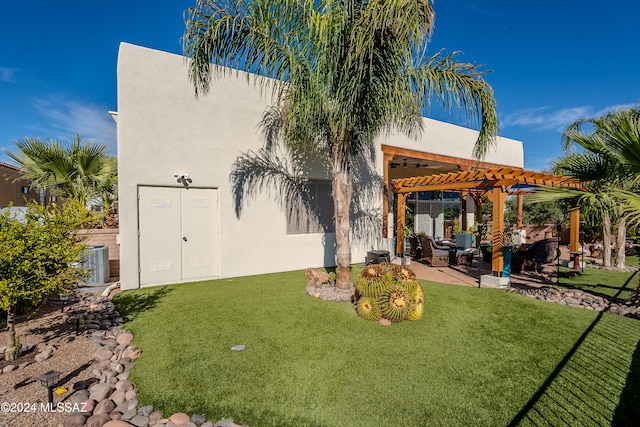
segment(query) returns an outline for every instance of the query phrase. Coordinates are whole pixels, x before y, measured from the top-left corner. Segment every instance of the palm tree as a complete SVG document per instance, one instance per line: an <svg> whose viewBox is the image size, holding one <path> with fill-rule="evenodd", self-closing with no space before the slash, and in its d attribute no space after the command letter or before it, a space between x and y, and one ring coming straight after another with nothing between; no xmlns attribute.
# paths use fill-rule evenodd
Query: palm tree
<svg viewBox="0 0 640 427"><path fill-rule="evenodd" d="M33 138L26 138L15 141L18 151L12 152L7 150L6 154L21 167L21 178L31 181L33 186L39 189L48 190L59 196L80 202L84 206L97 203L107 210L113 205L117 192L117 160L106 152L106 144L100 144L91 140L83 144L80 135L75 135L71 142Z"/></svg>
<svg viewBox="0 0 640 427"><path fill-rule="evenodd" d="M627 214L629 201L634 197L633 191L637 189L640 182L640 111L636 108L612 111L600 117L579 120L570 125L562 135L562 146L568 153L554 163L554 171L568 175L589 182L589 193L583 193L578 196L581 205L586 208L586 212L601 222L603 227L604 265L610 267L611 253L611 230L612 226L617 230L616 241L617 241L615 258L617 267L625 267L625 245L627 225ZM555 195L576 196L575 192L556 191Z"/></svg>
<svg viewBox="0 0 640 427"><path fill-rule="evenodd" d="M185 54L189 59L190 77L197 95L207 93L213 77L238 73L233 69L242 69L254 73L246 78L269 90L276 100L270 112L275 119L266 135L282 139L287 146L320 147L330 161L336 239L337 287L349 288L350 249L349 238L354 164L382 132L397 131L416 137L422 129L421 109L435 100L447 110L465 109L470 123L480 122L479 136L474 153L481 158L493 142L498 126L493 93L478 66L455 62L456 54L426 56L426 46L433 29L434 15L430 0L373 1L351 0L321 0L312 2L296 0L198 0L194 8L189 9L183 41Z"/></svg>

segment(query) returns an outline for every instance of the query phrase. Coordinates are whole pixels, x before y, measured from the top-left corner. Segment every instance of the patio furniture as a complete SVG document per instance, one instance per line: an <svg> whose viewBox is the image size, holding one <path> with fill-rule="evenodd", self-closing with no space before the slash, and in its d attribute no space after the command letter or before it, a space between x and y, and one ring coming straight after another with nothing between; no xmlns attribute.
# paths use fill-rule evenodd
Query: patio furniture
<svg viewBox="0 0 640 427"><path fill-rule="evenodd" d="M431 236L418 236L418 239L422 248L423 254L421 260L425 260L434 267L456 265L464 259L469 263L472 258L474 253L458 249L454 246L448 245L438 245Z"/></svg>
<svg viewBox="0 0 640 427"><path fill-rule="evenodd" d="M558 257L557 253L558 243L556 239L545 239L534 243L523 253L512 254L518 257L523 258L522 269L526 271L532 271L541 272L544 264L552 263Z"/></svg>
<svg viewBox="0 0 640 427"><path fill-rule="evenodd" d="M379 264L385 262L390 262L390 255L389 251L383 250L373 250L367 252L365 263L366 265L375 264Z"/></svg>

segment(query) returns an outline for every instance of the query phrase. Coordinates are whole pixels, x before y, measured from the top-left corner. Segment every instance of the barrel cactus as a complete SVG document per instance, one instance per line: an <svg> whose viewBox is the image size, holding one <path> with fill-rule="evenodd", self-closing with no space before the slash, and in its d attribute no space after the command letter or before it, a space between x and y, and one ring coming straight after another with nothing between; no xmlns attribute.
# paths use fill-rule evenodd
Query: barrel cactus
<svg viewBox="0 0 640 427"><path fill-rule="evenodd" d="M393 322L399 322L407 318L410 310L411 300L411 294L402 286L397 284L393 284L386 289L380 296L380 306L383 316Z"/></svg>
<svg viewBox="0 0 640 427"><path fill-rule="evenodd" d="M409 312L407 319L413 321L421 319L423 315L424 309L424 294L421 286L418 283L418 287L415 290L411 292L411 300Z"/></svg>
<svg viewBox="0 0 640 427"><path fill-rule="evenodd" d="M358 301L356 310L359 316L366 320L373 321L377 321L381 319L382 315L378 301L376 297L372 297L362 296Z"/></svg>
<svg viewBox="0 0 640 427"><path fill-rule="evenodd" d="M392 283L392 276L384 267L378 264L374 264L365 267L362 271L356 283L356 290L360 296L376 297L382 293Z"/></svg>

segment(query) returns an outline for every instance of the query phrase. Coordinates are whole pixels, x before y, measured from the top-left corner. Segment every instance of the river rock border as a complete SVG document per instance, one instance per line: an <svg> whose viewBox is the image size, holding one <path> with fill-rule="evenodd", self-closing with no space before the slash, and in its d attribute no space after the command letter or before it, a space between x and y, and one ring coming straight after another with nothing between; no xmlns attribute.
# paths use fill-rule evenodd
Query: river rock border
<svg viewBox="0 0 640 427"><path fill-rule="evenodd" d="M640 319L640 307L637 306L632 299L622 302L617 302L612 299L594 295L579 289L564 289L549 285L545 285L540 287L519 287L515 286L507 289L508 291L538 299L578 308L599 311L603 311L633 318Z"/></svg>
<svg viewBox="0 0 640 427"><path fill-rule="evenodd" d="M241 427L232 418L209 422L204 415L197 414L175 413L165 418L161 412L154 409L153 405L141 406L137 399L138 392L133 384L128 380L130 370L133 366L132 362L142 354L141 350L132 344L134 337L132 332L120 329L124 321L109 298L102 296L85 296L72 308L76 311L85 310L79 323L84 333L97 347L94 355L94 368L92 372L94 378L74 384L73 391L67 401L84 408L84 412L74 413L66 416L63 421L64 427L178 427Z"/></svg>

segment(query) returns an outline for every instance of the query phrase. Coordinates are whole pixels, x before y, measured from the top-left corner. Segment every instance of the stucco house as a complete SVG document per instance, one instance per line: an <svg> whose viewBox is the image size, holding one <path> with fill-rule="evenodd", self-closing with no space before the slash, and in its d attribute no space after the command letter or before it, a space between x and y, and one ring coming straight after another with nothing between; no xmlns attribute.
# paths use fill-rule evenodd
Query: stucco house
<svg viewBox="0 0 640 427"><path fill-rule="evenodd" d="M17 206L24 206L30 201L34 201L38 203L44 203L41 200L41 191L31 188L29 180L19 179L20 173L20 168L11 164L0 161L0 208L6 207L10 204Z"/></svg>
<svg viewBox="0 0 640 427"><path fill-rule="evenodd" d="M238 215L230 177L236 160L244 153L258 151L265 143L259 124L269 101L268 96L246 80L245 74L214 80L209 95L196 98L187 76L186 62L182 56L122 43L119 50L117 72L118 109L112 115L117 123L119 185L120 254L122 260L120 274L123 289L217 278L225 278L335 265L334 248L335 237L329 226L294 224L290 211L275 201L273 191L256 189L254 197L246 198ZM375 143L372 177L380 179L375 197L359 200L360 207L380 219L373 233L352 233L352 261L361 263L370 249L393 249L393 219L387 208L391 193L385 193L382 183L398 177L466 170L475 164L472 153L477 131L424 118L424 132L417 141L400 134L382 137ZM416 231L424 231L436 237L445 237L444 211L448 205L466 203L467 226L473 219L473 204L456 194L418 194L413 200ZM487 155L482 165L523 167L522 142L500 137L496 149ZM312 178L318 209L330 212L327 175L319 168L312 167L305 172Z"/></svg>

